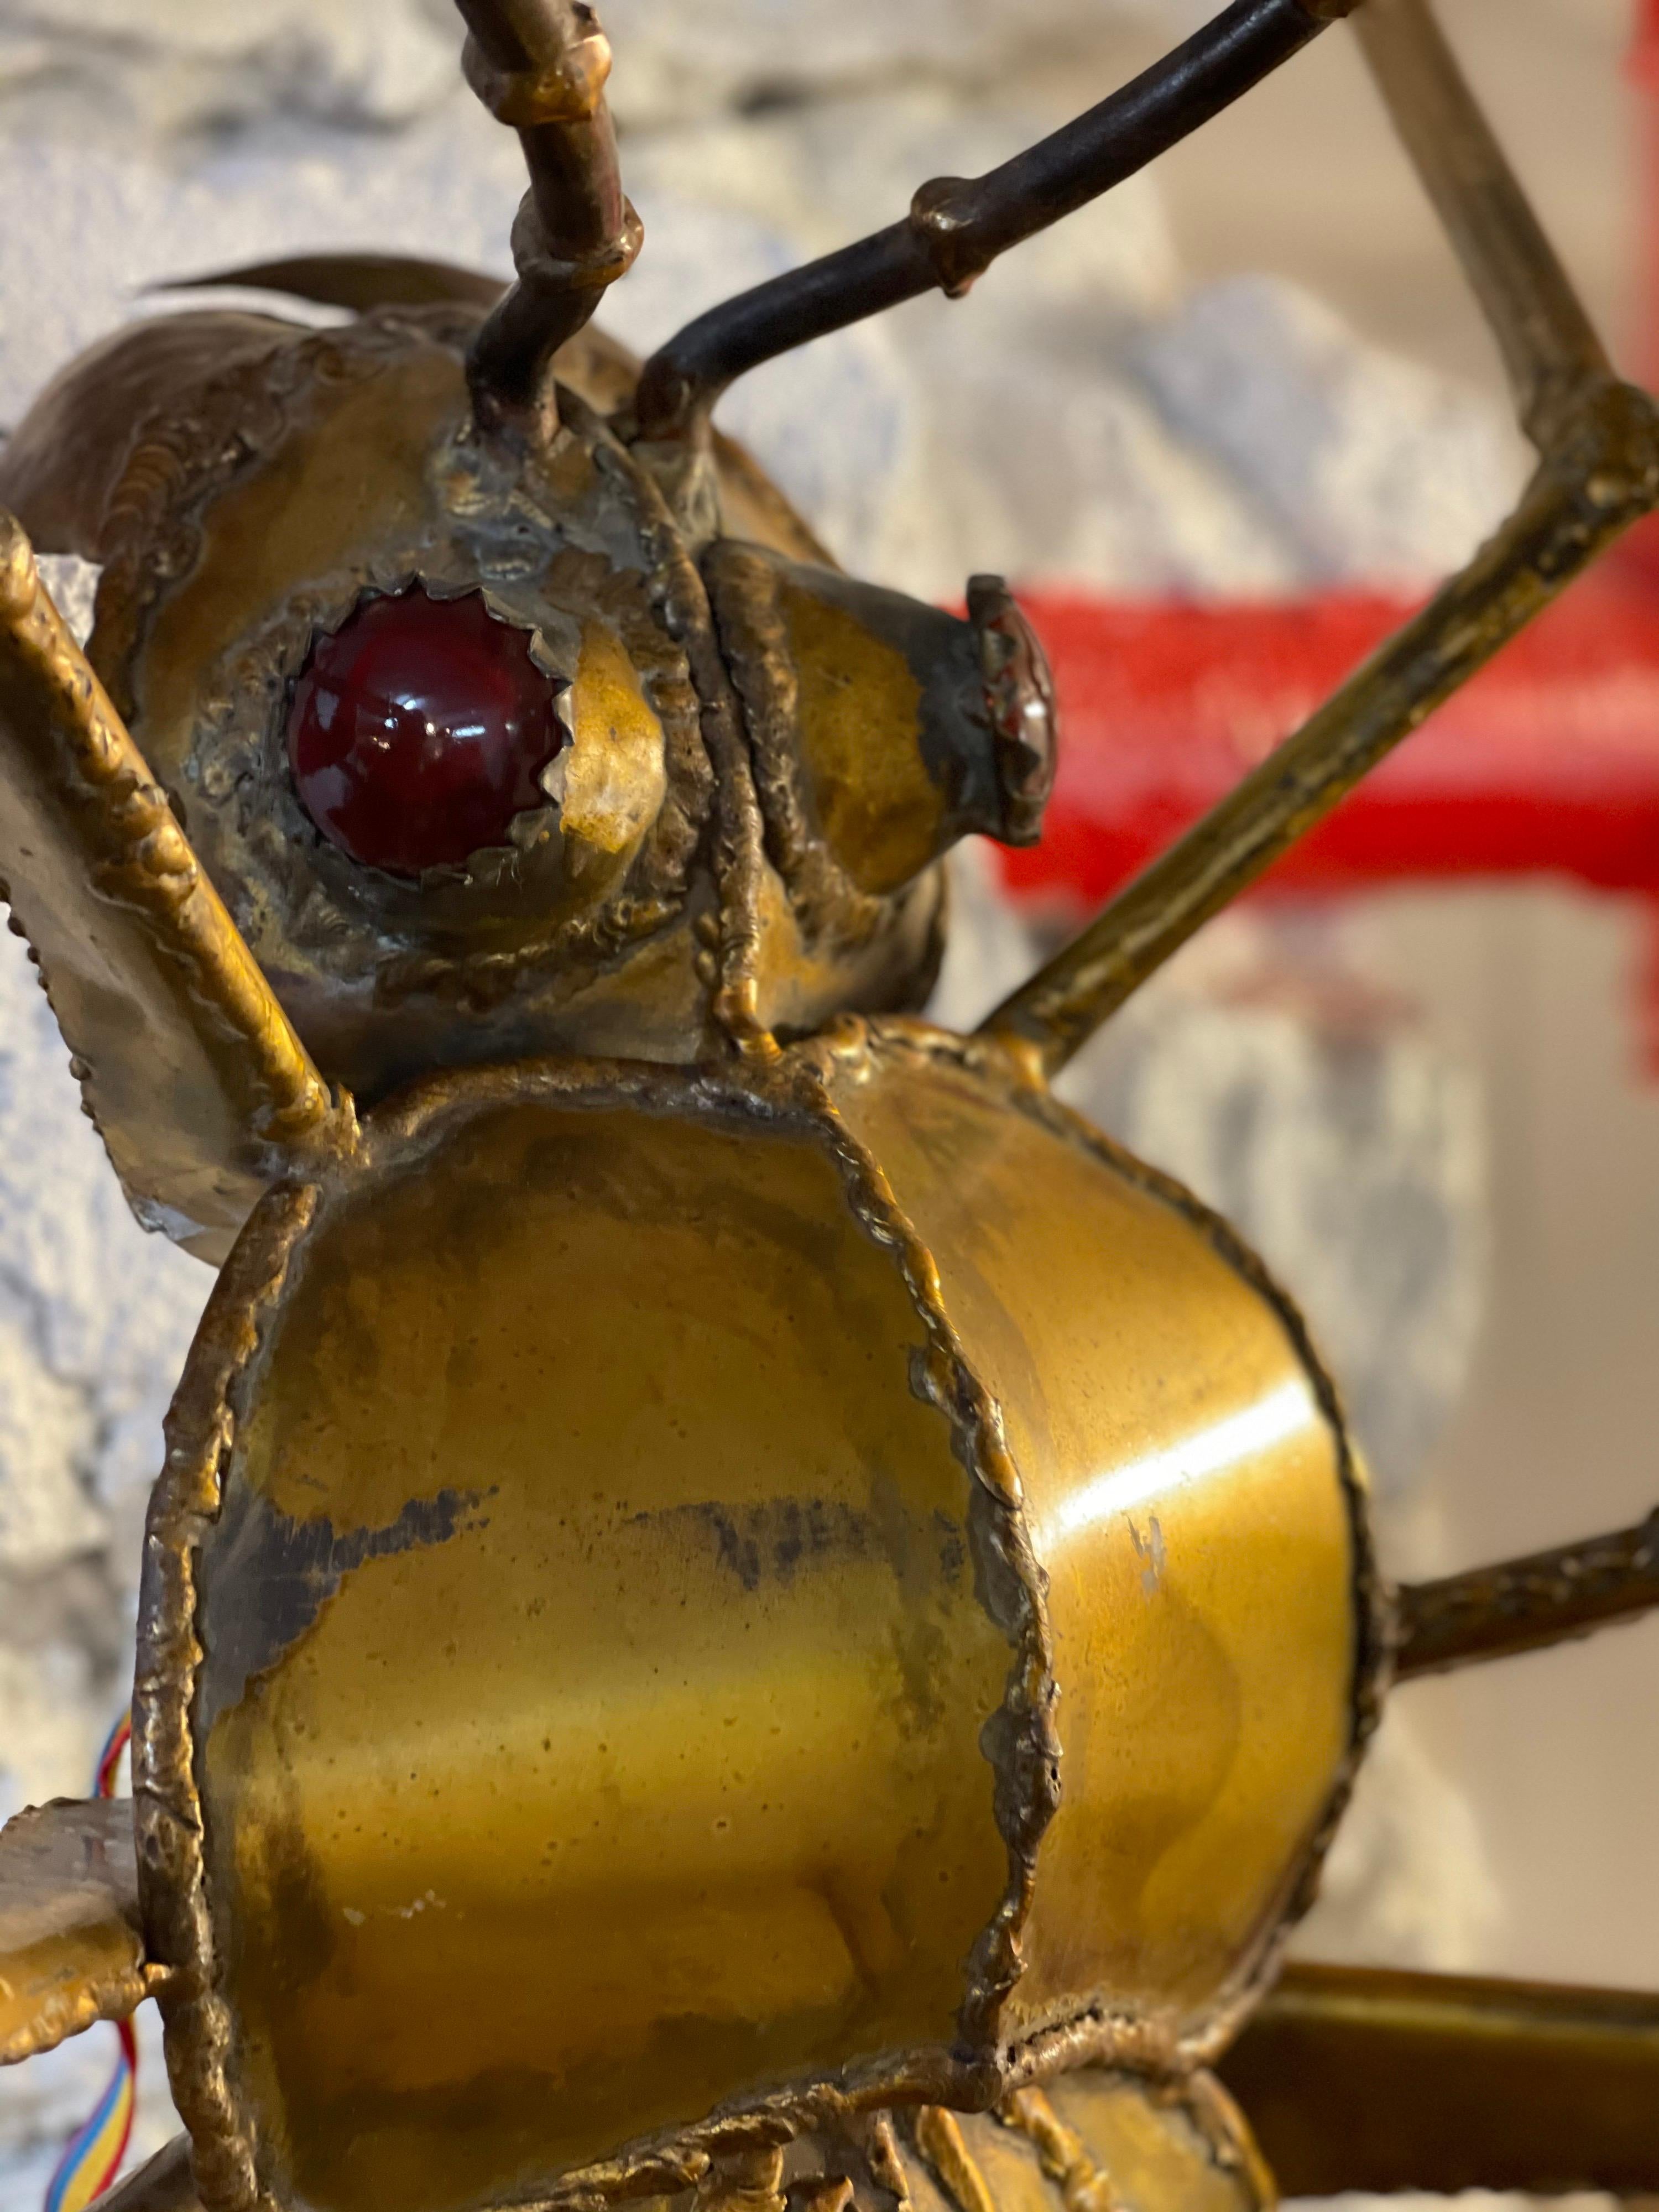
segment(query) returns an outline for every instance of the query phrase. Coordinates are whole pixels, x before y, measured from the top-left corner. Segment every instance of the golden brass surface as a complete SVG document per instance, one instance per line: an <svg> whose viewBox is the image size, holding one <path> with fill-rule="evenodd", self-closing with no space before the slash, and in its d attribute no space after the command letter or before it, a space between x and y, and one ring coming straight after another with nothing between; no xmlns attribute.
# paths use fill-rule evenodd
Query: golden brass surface
<svg viewBox="0 0 1659 2212"><path fill-rule="evenodd" d="M823 838L862 890L878 894L899 888L938 854L945 799L927 772L919 745L921 688L902 651L865 629L850 611L796 585L785 584L779 599L789 658L796 673L802 755Z"/></svg>
<svg viewBox="0 0 1659 2212"><path fill-rule="evenodd" d="M7 798L0 814L0 875L15 926L29 940L91 1112L135 1211L206 1257L220 1258L261 1188L308 1149L350 1141L349 1107L338 1109L153 781L147 765L41 586L27 538L12 518L0 514L0 763Z"/></svg>
<svg viewBox="0 0 1659 2212"><path fill-rule="evenodd" d="M974 580L968 622L819 565L784 559L763 546L718 539L701 563L722 648L740 700L771 858L809 932L850 946L882 927L891 901L967 833L1023 839L1027 815L1038 818L1052 775L1052 697L1040 649L998 578Z"/></svg>
<svg viewBox="0 0 1659 2212"><path fill-rule="evenodd" d="M100 2020L125 2019L153 1988L155 1978L147 1968L140 1923L131 1804L56 1801L15 1814L0 1831L0 2065L12 2064L46 2051Z"/></svg>
<svg viewBox="0 0 1659 2212"><path fill-rule="evenodd" d="M1468 1977L1294 1964L1221 2065L1287 2196L1326 2196L1346 2191L1416 2190L1450 2195L1472 2187L1547 2195L1579 2189L1633 2195L1659 2192L1659 1997Z"/></svg>
<svg viewBox="0 0 1659 2212"><path fill-rule="evenodd" d="M225 1515L202 1551L201 1781L216 1920L229 1937L240 2097L307 2199L321 2206L447 2205L600 2155L624 2137L695 2117L746 2083L951 2035L965 1954L1008 1878L977 1732L1001 1699L1009 1649L974 1599L966 1531L969 1491L945 1418L911 1395L908 1361L921 1328L901 1274L853 1217L836 1165L807 1123L720 1127L580 1097L579 1078L523 1073L463 1084L370 1136L369 1167L322 1204L265 1327L251 1420L238 1434ZM314 1905L299 1948L286 1906L297 1882ZM495 1807L489 1853L477 1853L480 1796ZM279 1611L307 1559L299 1612Z"/></svg>
<svg viewBox="0 0 1659 2212"><path fill-rule="evenodd" d="M1242 2118L1215 2080L1201 2072L1168 2084L1086 2066L1054 2080L1045 2088L1018 2091L988 2115L959 2115L926 2107L897 2132L914 2212L1158 2212L1175 2205L1188 2212L1266 2212L1277 2202L1273 2184Z"/></svg>
<svg viewBox="0 0 1659 2212"><path fill-rule="evenodd" d="M355 1160L261 1210L216 1297L176 1406L153 1528L137 1735L152 1947L181 1977L167 2011L176 2081L210 2206L445 2212L500 2191L636 2189L759 2111L785 2124L917 2091L960 2103L1090 2050L1166 2065L1217 2031L1302 1887L1364 1722L1373 1666L1364 1540L1339 1425L1283 1304L1190 1202L1021 1096L994 1058L918 1028L872 1044L854 1026L744 1074L547 1064L449 1075L369 1117ZM1005 1300L943 1217L952 1194L993 1227Z"/></svg>
<svg viewBox="0 0 1659 2212"><path fill-rule="evenodd" d="M158 348L145 326L73 374L17 432L11 474L56 536L106 562L91 653L289 1014L328 1075L369 1098L436 1065L576 1048L681 1060L719 1049L724 1035L809 1028L844 1005L908 1006L927 987L938 958L940 888L919 853L917 878L870 902L853 936L784 891L768 858L740 711L720 661L703 586L676 516L583 395L613 408L632 386L630 357L591 333L564 349L573 378L554 443L526 462L472 442L462 349L478 309L441 302L374 313L325 334L249 317L188 316L185 349ZM416 577L439 594L477 588L566 679L571 736L547 810L514 823L513 845L408 883L351 863L318 834L292 793L283 745L284 702L317 630L344 621L364 592L396 590ZM722 445L714 484L735 523L788 554L825 556L745 455ZM48 457L66 409L91 415L83 465L54 476ZM137 434L114 411L135 393L149 404Z"/></svg>
<svg viewBox="0 0 1659 2212"><path fill-rule="evenodd" d="M993 1396L1046 1586L1060 1804L1037 1848L1035 1887L1001 2032L1027 2034L1075 2014L1079 1990L1101 2014L1157 2023L1173 2044L1202 2035L1260 1963L1335 1814L1340 1778L1368 1723L1382 1648L1360 1495L1331 1391L1291 1309L1224 1228L1192 1200L1012 1078L995 1054L978 1056L918 1027L878 1031L872 1047L832 1059L830 1092L928 1250L965 1358Z"/></svg>

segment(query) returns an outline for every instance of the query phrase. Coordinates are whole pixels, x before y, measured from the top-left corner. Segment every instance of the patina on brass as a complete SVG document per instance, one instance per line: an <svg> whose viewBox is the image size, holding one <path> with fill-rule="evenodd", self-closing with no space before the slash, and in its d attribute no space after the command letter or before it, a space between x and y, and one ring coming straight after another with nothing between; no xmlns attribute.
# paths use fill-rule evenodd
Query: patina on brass
<svg viewBox="0 0 1659 2212"><path fill-rule="evenodd" d="M506 2194L635 2194L749 2133L917 2095L972 2106L1067 2058L1178 2069L1222 2038L1310 1885L1385 1663L1359 1501L1332 1395L1287 1307L1216 1222L976 1053L925 1028L872 1035L852 1024L746 1076L549 1064L443 1077L368 1120L353 1162L266 1202L222 1279L176 1406L152 1524L136 1737L153 1954L179 1972L168 2007L174 2081L209 2203L434 2212Z"/></svg>
<svg viewBox="0 0 1659 2212"><path fill-rule="evenodd" d="M42 544L104 564L88 666L52 614L16 524L4 538L0 732L15 788L11 890L134 1203L211 1256L234 1240L175 1400L146 1543L134 1754L140 1942L116 1808L48 1808L0 1837L0 1969L9 2057L158 1993L188 2133L111 2200L123 2212L455 2212L645 2201L663 2212L1264 2212L1275 2194L1250 2118L1290 2186L1656 2187L1651 2001L1281 1966L1389 1679L1548 1642L1659 1599L1650 1527L1396 1594L1376 1577L1342 1412L1297 1315L1224 1223L1054 1103L1047 1078L1121 999L1659 495L1655 410L1612 373L1420 0L1365 0L1367 52L1493 325L1541 465L1515 518L1432 606L971 1040L906 1020L938 954L941 853L968 829L1028 842L1054 772L1053 702L1037 643L994 578L971 580L965 622L848 580L708 414L729 379L770 354L933 284L958 294L994 255L1138 167L1349 10L1345 0L1238 0L1153 71L988 178L923 187L908 222L701 319L641 370L586 319L638 245L601 96L610 50L578 0L465 0L470 80L526 149L514 288L434 263L313 256L234 273L354 311L338 330L212 310L145 323L66 371L0 455L0 490ZM287 692L316 634L416 580L434 596L477 591L559 684L570 742L509 845L411 881L359 868L312 830L286 775Z"/></svg>
<svg viewBox="0 0 1659 2212"><path fill-rule="evenodd" d="M45 2051L102 2019L125 2019L155 1988L161 1976L146 1960L141 1929L132 1808L129 1802L54 1802L19 1813L0 1830L0 2065L15 2063Z"/></svg>
<svg viewBox="0 0 1659 2212"><path fill-rule="evenodd" d="M945 653L922 723L855 718L841 733L842 788L865 791L855 817L884 847L879 886L825 900L813 871L845 874L830 846L790 811L788 793L811 768L793 750L811 738L781 720L776 670L740 702L684 522L598 410L630 392L635 365L586 334L561 353L560 425L545 447L504 449L477 440L462 356L478 309L469 302L386 309L325 334L244 317L192 316L185 363L152 322L62 381L10 441L0 477L49 545L106 562L91 653L306 1043L330 1078L370 1098L436 1065L577 1048L676 1060L720 1051L726 1037L809 1030L846 1004L910 1005L930 982L939 947L939 853L969 829L1029 838L1052 762L1009 742L1006 669L988 650L1002 606L964 622L886 594L883 602ZM287 697L316 633L343 623L364 595L416 580L440 596L477 588L568 687L574 739L547 810L511 846L407 882L350 861L313 829L290 787L283 742ZM759 560L774 548L823 592L842 581L750 462L725 444L715 453L714 491ZM120 466L88 458L54 477L43 450L68 418L159 382L173 370ZM860 678L883 641L848 622L830 665L809 653L800 669L810 687Z"/></svg>

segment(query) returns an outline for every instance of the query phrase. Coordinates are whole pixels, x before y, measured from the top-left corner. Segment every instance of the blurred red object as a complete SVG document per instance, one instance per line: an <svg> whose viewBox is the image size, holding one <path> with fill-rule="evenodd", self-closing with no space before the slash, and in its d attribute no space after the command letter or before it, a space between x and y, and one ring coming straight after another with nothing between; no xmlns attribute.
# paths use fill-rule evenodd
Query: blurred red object
<svg viewBox="0 0 1659 2212"><path fill-rule="evenodd" d="M1554 606L1433 717L1272 873L1266 893L1333 890L1389 879L1556 873L1602 890L1659 894L1659 592L1633 562L1589 577ZM1136 603L1036 593L1024 602L1052 658L1062 729L1060 770L1041 848L1003 855L1005 879L1014 891L1065 890L1093 905L1124 882L1261 758L1414 609L1412 601L1344 592L1272 604Z"/></svg>

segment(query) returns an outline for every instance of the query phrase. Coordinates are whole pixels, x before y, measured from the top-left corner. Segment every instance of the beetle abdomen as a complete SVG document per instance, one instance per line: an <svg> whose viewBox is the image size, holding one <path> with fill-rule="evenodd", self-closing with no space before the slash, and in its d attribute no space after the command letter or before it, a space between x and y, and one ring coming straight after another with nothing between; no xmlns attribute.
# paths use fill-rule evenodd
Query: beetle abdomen
<svg viewBox="0 0 1659 2212"><path fill-rule="evenodd" d="M325 1184L267 1200L226 1272L178 1401L145 1599L147 1900L155 1944L201 1977L169 2023L185 2112L227 2203L450 2209L581 2172L599 2187L728 2137L743 2111L801 2124L815 2087L871 2104L908 2094L974 2106L1013 2081L1085 2055L1172 2066L1214 2034L1304 1879L1346 1773L1370 1685L1364 1534L1333 1403L1285 1309L1206 1218L1016 1086L1008 1072L932 1031L849 1030L757 1075L543 1065L442 1078L372 1117L361 1156Z"/></svg>

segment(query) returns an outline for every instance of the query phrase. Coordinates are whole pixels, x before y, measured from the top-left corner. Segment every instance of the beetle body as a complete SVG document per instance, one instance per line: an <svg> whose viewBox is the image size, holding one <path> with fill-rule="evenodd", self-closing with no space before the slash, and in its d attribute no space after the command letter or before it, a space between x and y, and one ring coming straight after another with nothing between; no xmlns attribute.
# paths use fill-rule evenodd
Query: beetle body
<svg viewBox="0 0 1659 2212"><path fill-rule="evenodd" d="M1360 1497L1332 1394L1291 1312L1221 1224L987 1059L936 1031L849 1024L749 1077L559 1061L437 1078L374 1115L349 1165L264 1203L222 1279L178 1399L151 1529L139 1715L141 1838L152 1945L180 1974L170 2008L175 2092L229 2204L438 2212L538 2190L637 2191L811 2113L852 2115L911 2097L981 2106L1070 2057L1179 2076L1224 2036L1310 1885L1372 1709L1381 1649Z"/></svg>
<svg viewBox="0 0 1659 2212"><path fill-rule="evenodd" d="M964 619L846 577L709 415L727 382L785 349L933 287L960 295L997 253L1107 187L1302 47L1351 0L1238 0L1146 76L989 177L925 185L903 222L698 319L640 368L587 324L640 246L601 96L609 52L584 0L465 0L468 78L527 153L512 290L445 267L358 257L235 272L356 313L337 329L213 311L145 323L66 370L0 456L0 872L134 1210L223 1269L175 1399L145 1543L131 1818L46 1807L0 1835L0 2061L158 1996L185 2138L124 2190L118 2212L448 2212L674 2199L676 2212L1261 2212L1274 2191L1245 2124L1209 2074L1279 1973L1389 1676L1552 1640L1659 1596L1644 1531L1395 1596L1376 1575L1352 1445L1301 1320L1225 1224L1056 1105L1047 1082L1101 1021L1621 528L1659 501L1659 416L1611 374L1419 0L1366 0L1379 75L1504 339L1544 462L1516 518L1443 596L968 1040L914 1021L939 951L941 854L968 830L1029 842L1054 773L1054 707L1039 647L996 579L971 580ZM1612 2166L1545 2098L1538 2155L1492 2152L1490 2029L1517 2048L1510 2001L1420 1995L1321 1984L1288 2032L1310 2087L1267 2058L1292 2176L1659 2181L1659 2145ZM1390 2162L1357 2168L1340 2124L1358 2024L1415 2088L1391 2106ZM102 568L87 656L43 589L26 535ZM1477 2164L1434 2101L1474 2071ZM1522 2024L1556 2035L1579 1996L1546 1991Z"/></svg>

